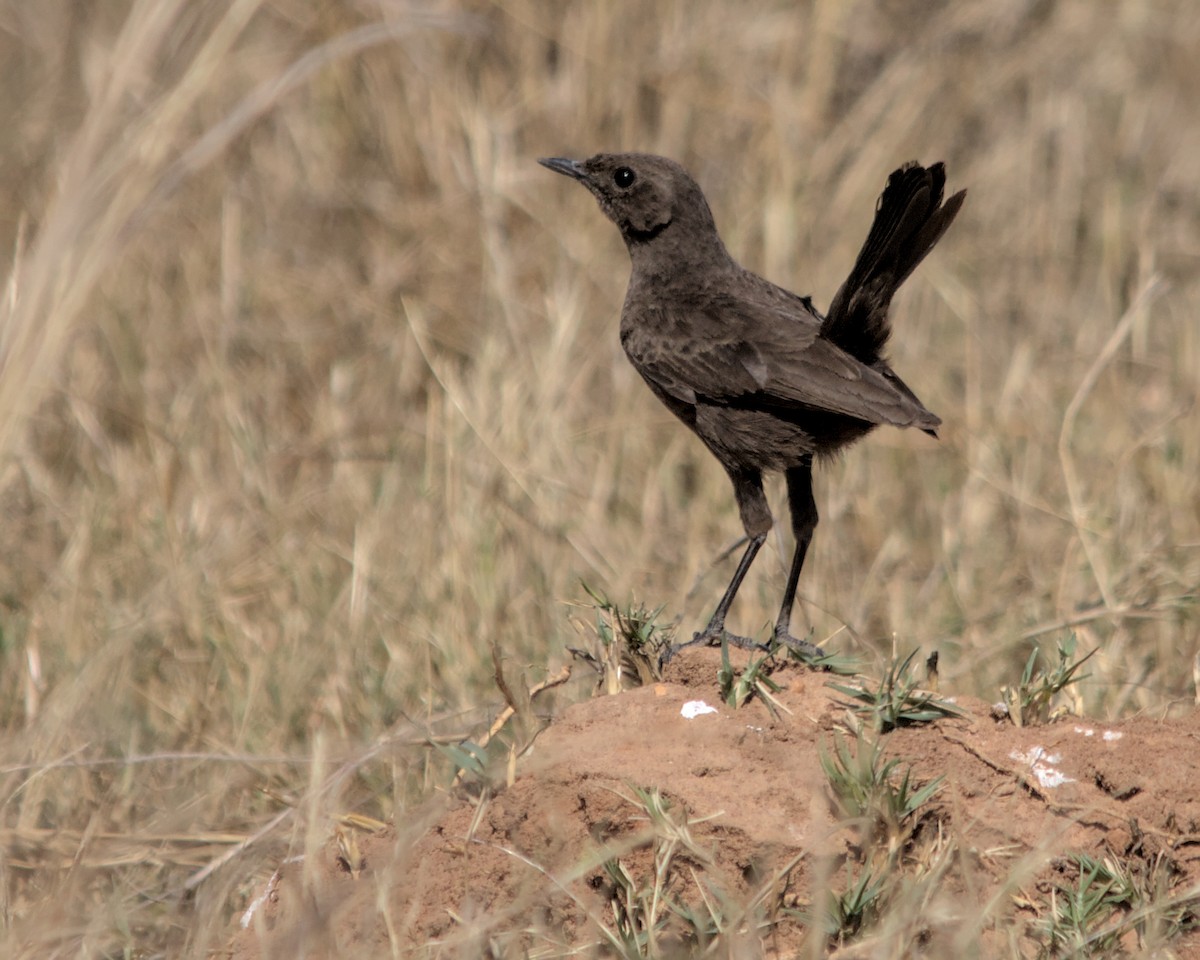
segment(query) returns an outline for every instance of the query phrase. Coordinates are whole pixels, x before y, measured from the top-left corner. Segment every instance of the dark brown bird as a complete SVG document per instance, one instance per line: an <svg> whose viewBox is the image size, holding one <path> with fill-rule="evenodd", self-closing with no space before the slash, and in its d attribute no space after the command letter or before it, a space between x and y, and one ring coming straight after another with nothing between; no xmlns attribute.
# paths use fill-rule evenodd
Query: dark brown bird
<svg viewBox="0 0 1200 960"><path fill-rule="evenodd" d="M945 172L941 162L927 168L911 162L892 173L879 200L872 226L852 270L823 318L809 298L795 295L741 267L727 252L701 189L676 161L648 154L601 154L584 161L555 158L539 160L546 167L578 180L595 195L603 212L618 226L631 256L632 270L619 333L628 358L657 397L699 436L729 474L749 543L706 628L692 643L730 642L748 647L751 641L725 633L726 613L773 522L762 486L763 471L781 470L786 478L795 549L775 630L776 640L812 654L820 650L791 636L789 626L799 575L819 517L812 491L812 458L831 455L881 424L918 428L935 437L940 422L891 369L882 353L891 331L887 313L894 293L939 240L960 210L965 190L943 202Z"/></svg>

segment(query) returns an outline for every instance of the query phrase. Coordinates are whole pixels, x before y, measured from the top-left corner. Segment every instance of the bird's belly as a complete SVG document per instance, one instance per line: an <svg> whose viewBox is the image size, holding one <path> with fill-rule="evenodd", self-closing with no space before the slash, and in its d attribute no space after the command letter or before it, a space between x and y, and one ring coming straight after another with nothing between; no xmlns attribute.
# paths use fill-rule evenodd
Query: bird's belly
<svg viewBox="0 0 1200 960"><path fill-rule="evenodd" d="M701 403L695 406L694 430L718 459L725 465L766 471L783 470L800 465L815 456L830 455L869 432L873 425L853 418L818 410L776 412Z"/></svg>
<svg viewBox="0 0 1200 960"><path fill-rule="evenodd" d="M716 457L725 465L764 470L781 470L798 465L814 452L813 438L799 426L765 412L702 404L696 406L695 430Z"/></svg>

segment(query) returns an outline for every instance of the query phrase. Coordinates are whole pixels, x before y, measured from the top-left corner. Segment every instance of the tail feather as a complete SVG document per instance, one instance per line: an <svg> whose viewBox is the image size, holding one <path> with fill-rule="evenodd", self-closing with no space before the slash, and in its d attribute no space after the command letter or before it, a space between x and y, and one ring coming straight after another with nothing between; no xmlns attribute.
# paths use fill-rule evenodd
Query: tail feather
<svg viewBox="0 0 1200 960"><path fill-rule="evenodd" d="M893 172L878 202L874 221L852 270L835 297L822 326L822 335L867 365L878 362L891 332L888 314L891 300L896 291L936 244L951 224L961 207L966 191L959 191L943 203L945 173L943 163L936 163L927 168L913 162Z"/></svg>

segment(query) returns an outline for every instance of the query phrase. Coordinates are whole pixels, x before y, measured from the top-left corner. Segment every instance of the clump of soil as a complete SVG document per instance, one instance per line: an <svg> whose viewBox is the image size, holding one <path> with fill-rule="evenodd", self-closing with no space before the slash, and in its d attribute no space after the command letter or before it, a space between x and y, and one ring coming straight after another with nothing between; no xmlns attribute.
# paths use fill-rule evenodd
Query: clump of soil
<svg viewBox="0 0 1200 960"><path fill-rule="evenodd" d="M634 789L657 790L688 835L673 862L669 891L680 902L714 905L729 918L750 901L770 925L743 924L751 955L790 956L809 931L801 919L824 888L842 891L868 858L861 829L836 819L819 753L846 714L845 698L827 686L828 675L785 664L771 678L781 685L774 714L756 700L735 711L721 702L717 689L718 650L691 649L673 659L664 682L570 706L536 741L511 786L485 798L462 796L421 823L402 823L380 833L332 839L315 862L284 864L248 911L234 945L233 957L386 956L426 944L431 956L484 956L494 944L577 946L601 942L600 924L615 928L613 863L640 884L653 874L656 853L647 808ZM958 697L963 716L884 734L887 755L911 767L914 785L945 775L944 783L891 863L897 870L943 871L918 917L922 942L964 947L995 936L997 945L1037 919L1050 885L1072 869L1064 855L1079 853L1168 870L1175 885L1200 883L1200 712L1172 722L1140 718L1105 724L1074 719L1023 729L995 719L987 703ZM1195 936L1173 943L1177 957L1200 957ZM698 699L716 709L687 720L682 707ZM981 908L1000 891L1005 905L985 916ZM997 917L1012 921L1009 932L996 932Z"/></svg>

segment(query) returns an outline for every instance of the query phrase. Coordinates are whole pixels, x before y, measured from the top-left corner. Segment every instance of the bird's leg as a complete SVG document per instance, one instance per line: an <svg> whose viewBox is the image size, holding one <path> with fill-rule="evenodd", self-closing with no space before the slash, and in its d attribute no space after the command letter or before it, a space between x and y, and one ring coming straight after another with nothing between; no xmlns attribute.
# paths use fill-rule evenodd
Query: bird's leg
<svg viewBox="0 0 1200 960"><path fill-rule="evenodd" d="M809 656L824 656L823 650L810 642L793 637L790 633L790 620L800 575L811 539L818 521L818 513L812 489L811 459L803 465L786 471L789 505L795 541L795 548L775 629L775 641Z"/></svg>
<svg viewBox="0 0 1200 960"><path fill-rule="evenodd" d="M704 630L695 634L692 640L668 647L661 655L660 666L665 665L679 651L688 647L716 645L726 639L731 645L746 649L752 649L762 646L751 639L728 633L724 630L724 622L729 608L740 586L756 555L766 538L765 533L751 538L731 581Z"/></svg>
<svg viewBox="0 0 1200 960"><path fill-rule="evenodd" d="M727 613L755 557L765 540L766 534L751 538L745 551L726 590L704 630L694 635L693 640L683 646L720 643L723 638L728 638L729 642L735 646L749 648L757 646L755 642L746 638L726 633L724 626Z"/></svg>
<svg viewBox="0 0 1200 960"><path fill-rule="evenodd" d="M748 545L726 590L704 630L695 634L691 641L669 648L664 655L663 664L681 648L699 645L714 645L726 640L732 645L748 649L762 646L749 638L727 633L724 628L727 613L756 555L764 542L773 522L761 482L761 472L727 465L745 530L749 539Z"/></svg>

